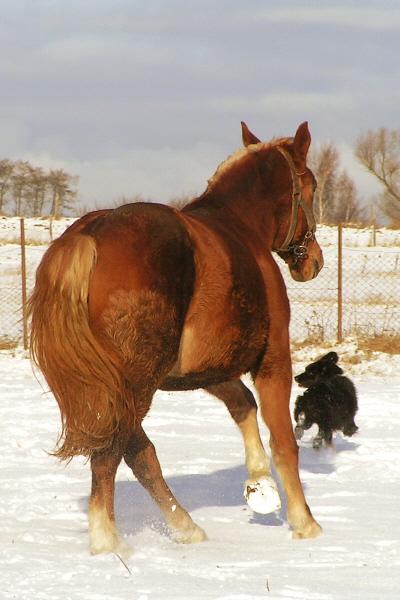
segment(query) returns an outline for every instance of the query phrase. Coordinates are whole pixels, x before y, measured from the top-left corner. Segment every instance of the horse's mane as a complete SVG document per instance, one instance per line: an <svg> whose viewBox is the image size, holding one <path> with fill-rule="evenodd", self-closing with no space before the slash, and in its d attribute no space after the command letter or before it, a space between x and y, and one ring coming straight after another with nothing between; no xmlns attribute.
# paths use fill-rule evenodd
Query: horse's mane
<svg viewBox="0 0 400 600"><path fill-rule="evenodd" d="M292 138L274 138L268 142L260 142L256 144L251 144L246 147L241 148L232 154L218 166L214 174L208 181L207 191L211 191L220 181L225 175L233 169L237 168L239 165L253 154L263 150L268 150L275 146L283 143L292 141Z"/></svg>

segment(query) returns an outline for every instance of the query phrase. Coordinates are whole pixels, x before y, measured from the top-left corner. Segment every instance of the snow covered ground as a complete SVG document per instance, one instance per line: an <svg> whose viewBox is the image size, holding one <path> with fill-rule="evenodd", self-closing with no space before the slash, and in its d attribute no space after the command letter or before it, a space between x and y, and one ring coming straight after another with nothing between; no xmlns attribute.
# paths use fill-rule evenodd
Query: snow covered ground
<svg viewBox="0 0 400 600"><path fill-rule="evenodd" d="M30 363L21 351L0 353L0 600L159 600L180 599L245 600L397 600L400 596L400 434L400 357L375 354L367 361L352 342L336 347L345 364L358 389L360 409L356 421L361 431L350 440L337 436L334 449L314 450L310 443L315 430L307 431L301 443L301 474L309 504L325 531L318 540L291 541L284 510L270 516L256 516L244 502L242 491L245 474L241 439L224 406L203 391L180 393L158 393L144 427L155 444L167 480L179 499L207 532L210 540L200 545L179 546L170 539L158 510L124 464L118 471L116 491L116 516L121 531L135 551L125 566L116 555L91 556L88 549L87 502L90 489L90 468L80 458L65 466L46 453L53 449L59 429L58 409L52 395L45 392L32 374ZM380 230L377 234L378 249L367 248L373 239L370 230L345 230L344 241L349 253L353 280L358 274L370 287L370 272L382 293L387 277L398 278L400 231ZM1 277L0 334L12 335L20 317L19 260L19 219L0 219L0 273ZM311 315L317 305L319 324L334 310L335 277L333 266L337 245L337 230L323 227L317 233L326 258L326 281L320 277L310 284L290 289L294 317L307 306ZM46 220L26 220L28 270L31 277L50 239L61 234L71 220L54 221L51 232ZM329 349L316 347L295 351L295 372ZM351 305L366 313L363 288L360 284ZM386 291L385 308L389 307L389 320L395 317ZM362 253L362 268L357 268L355 256ZM262 426L263 440L268 444L268 432ZM292 399L300 392L295 386Z"/></svg>
<svg viewBox="0 0 400 600"><path fill-rule="evenodd" d="M176 545L168 536L157 508L124 465L118 471L116 490L116 516L121 531L135 551L124 567L116 555L91 556L88 551L87 502L90 486L89 466L77 458L65 467L45 452L53 449L59 427L58 409L52 395L45 393L31 371L29 361L21 354L0 353L0 600L159 600L180 599L247 600L394 600L400 597L400 529L399 508L400 486L400 358L376 354L371 362L360 362L348 371L358 387L360 409L356 421L361 431L351 439L335 438L335 449L315 450L311 446L312 431L306 433L301 443L301 474L310 506L325 530L317 540L292 541L283 511L269 516L257 516L247 507L241 494L245 473L240 437L224 406L204 392L158 393L144 427L156 445L165 476L178 497L208 534L209 542L190 546ZM296 352L295 372L324 351L317 348ZM338 349L340 355L350 355L355 349L348 345ZM269 437L263 427L264 442ZM293 388L293 399L300 390Z"/></svg>

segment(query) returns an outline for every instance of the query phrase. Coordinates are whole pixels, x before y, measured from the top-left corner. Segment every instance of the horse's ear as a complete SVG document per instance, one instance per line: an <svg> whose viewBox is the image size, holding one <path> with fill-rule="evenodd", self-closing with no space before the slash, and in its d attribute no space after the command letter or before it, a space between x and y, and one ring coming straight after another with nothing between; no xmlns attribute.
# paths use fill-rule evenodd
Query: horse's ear
<svg viewBox="0 0 400 600"><path fill-rule="evenodd" d="M311 143L311 136L308 127L308 122L306 121L299 125L295 135L293 144L295 156L301 161L306 161L308 150Z"/></svg>
<svg viewBox="0 0 400 600"><path fill-rule="evenodd" d="M256 144L261 142L260 141L248 128L246 124L242 121L241 123L242 131L242 138L244 146L248 146L252 144Z"/></svg>

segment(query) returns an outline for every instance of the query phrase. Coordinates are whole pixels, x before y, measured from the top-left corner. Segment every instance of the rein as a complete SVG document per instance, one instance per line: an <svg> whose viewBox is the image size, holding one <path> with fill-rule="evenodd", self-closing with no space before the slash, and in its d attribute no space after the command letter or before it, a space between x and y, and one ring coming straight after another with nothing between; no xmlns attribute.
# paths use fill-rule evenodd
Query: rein
<svg viewBox="0 0 400 600"><path fill-rule="evenodd" d="M303 200L301 189L300 178L305 172L297 172L294 162L288 151L277 145L276 149L280 152L287 162L290 168L293 185L292 198L292 206L290 227L282 246L275 251L293 254L296 264L300 261L304 260L308 257L307 246L315 237L316 223L312 208ZM298 223L298 212L300 206L302 208L307 220L308 229L302 240L296 243L292 243Z"/></svg>

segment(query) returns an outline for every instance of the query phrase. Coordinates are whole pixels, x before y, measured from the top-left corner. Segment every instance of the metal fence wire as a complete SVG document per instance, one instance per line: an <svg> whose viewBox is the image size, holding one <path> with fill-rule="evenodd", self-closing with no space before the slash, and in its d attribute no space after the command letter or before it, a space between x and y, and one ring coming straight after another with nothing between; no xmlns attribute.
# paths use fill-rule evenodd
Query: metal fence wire
<svg viewBox="0 0 400 600"><path fill-rule="evenodd" d="M297 342L317 343L336 340L341 341L349 337L400 336L400 231L392 231L392 237L369 230L344 229L340 228L321 228L318 238L324 253L324 267L316 279L303 283L294 282L285 264L277 257L286 284L291 307L291 339ZM51 227L47 240L40 239L39 244L29 235L22 218L19 235L8 244L0 239L0 347L20 345L27 346L27 324L23 306L25 298L33 288L36 268L51 238ZM59 224L56 236L62 231L63 225Z"/></svg>
<svg viewBox="0 0 400 600"><path fill-rule="evenodd" d="M400 233L392 240L384 239L380 242L391 245L376 245L376 233L372 230L369 236L358 234L365 234L365 230L343 229L339 226L331 235L328 243L321 242L324 255L324 267L316 279L305 283L295 283L283 269L292 311L291 326L291 338L297 341L321 342L335 339L339 341L351 337L400 336L400 305L398 300L400 293Z"/></svg>

